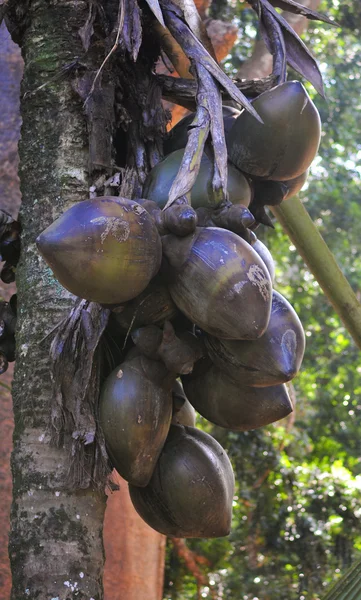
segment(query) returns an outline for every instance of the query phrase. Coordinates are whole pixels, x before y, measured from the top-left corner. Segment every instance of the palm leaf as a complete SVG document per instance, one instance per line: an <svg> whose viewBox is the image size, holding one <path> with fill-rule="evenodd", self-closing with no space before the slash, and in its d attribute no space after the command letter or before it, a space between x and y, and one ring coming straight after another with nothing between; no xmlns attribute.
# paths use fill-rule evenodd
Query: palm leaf
<svg viewBox="0 0 361 600"><path fill-rule="evenodd" d="M361 561L359 561L348 570L343 576L326 594L321 600L359 600L361 597Z"/></svg>
<svg viewBox="0 0 361 600"><path fill-rule="evenodd" d="M214 60L216 60L214 49L211 41L208 35L206 27L201 18L199 14L196 6L193 0L172 0L183 12L184 18L190 29L197 38L203 45L206 50L207 50Z"/></svg>
<svg viewBox="0 0 361 600"><path fill-rule="evenodd" d="M287 63L313 85L317 92L324 97L324 91L322 77L316 61L304 43L285 19L274 8L268 0L256 0L252 3L252 7L259 13L259 2L263 10L268 10L279 24L281 28L284 40L286 51L286 57ZM262 20L262 10L261 13Z"/></svg>
<svg viewBox="0 0 361 600"><path fill-rule="evenodd" d="M284 39L281 28L277 20L265 6L262 6L259 19L260 23L260 32L269 50L273 57L273 68L272 73L276 78L276 83L283 83L286 79L287 75L286 70L286 49Z"/></svg>
<svg viewBox="0 0 361 600"><path fill-rule="evenodd" d="M153 14L162 26L165 27L165 25L161 8L158 0L145 0Z"/></svg>
<svg viewBox="0 0 361 600"><path fill-rule="evenodd" d="M183 14L179 7L170 0L161 0L164 19L169 30L172 35L182 48L183 52L187 55L190 60L196 63L201 63L213 76L229 94L231 98L249 111L257 120L262 121L250 102L238 89L222 70L191 30L183 18Z"/></svg>
<svg viewBox="0 0 361 600"><path fill-rule="evenodd" d="M325 15L311 9L300 4L294 0L270 0L270 3L275 7L281 8L282 10L301 15L311 20L317 20L322 21L329 24L337 26L338 24Z"/></svg>

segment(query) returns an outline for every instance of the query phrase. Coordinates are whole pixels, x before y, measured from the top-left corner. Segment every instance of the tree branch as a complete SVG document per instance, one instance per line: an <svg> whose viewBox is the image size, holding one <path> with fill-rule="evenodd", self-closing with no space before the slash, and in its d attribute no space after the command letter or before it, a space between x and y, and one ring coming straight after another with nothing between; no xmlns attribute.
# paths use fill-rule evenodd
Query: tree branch
<svg viewBox="0 0 361 600"><path fill-rule="evenodd" d="M200 589L205 586L210 587L209 579L203 572L199 565L202 564L206 566L209 564L206 558L193 552L187 545L185 539L179 538L172 538L171 542L179 558L183 560L188 570L194 577L196 581L198 593L198 597L200 597Z"/></svg>
<svg viewBox="0 0 361 600"><path fill-rule="evenodd" d="M190 110L195 110L196 105L195 98L197 90L197 85L195 81L190 79L180 78L159 74L157 77L158 82L162 88L162 95L167 100L181 105ZM245 95L250 98L255 97L274 86L276 81L274 75L270 75L262 79L252 80L235 80L234 82L238 89ZM222 89L222 95L224 100L230 100L230 96Z"/></svg>

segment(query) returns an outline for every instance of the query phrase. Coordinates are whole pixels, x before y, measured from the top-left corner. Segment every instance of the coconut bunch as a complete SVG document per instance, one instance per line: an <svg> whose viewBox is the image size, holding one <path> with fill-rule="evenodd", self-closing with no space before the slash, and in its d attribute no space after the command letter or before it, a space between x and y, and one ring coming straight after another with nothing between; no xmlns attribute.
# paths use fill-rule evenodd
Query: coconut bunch
<svg viewBox="0 0 361 600"><path fill-rule="evenodd" d="M222 107L225 137L228 156L227 199L233 204L247 207L254 218L253 228L259 223L271 226L271 221L265 210L265 206L274 206L296 195L306 183L309 167L317 153L321 136L321 125L318 111L302 84L297 81L287 81L257 96L251 103L263 121L258 121L245 109L239 111L226 105ZM144 185L143 195L156 202L162 209L166 204L172 187L184 157L188 132L191 129L195 114L183 118L168 134L164 144L166 157L152 169ZM211 143L209 139L202 154L199 171L190 195L192 205L199 213L201 220L212 218L212 211L217 214L219 203L212 184L214 173L214 161L212 157Z"/></svg>
<svg viewBox="0 0 361 600"><path fill-rule="evenodd" d="M190 17L191 3L146 0L157 21L176 40L187 57L195 80L194 100L197 110L173 128L164 141L164 158L151 168L138 197L101 196L75 204L40 235L37 241L39 251L65 289L88 302L100 304L111 316L104 336L111 336L118 348L112 368L104 368L97 415L111 465L128 481L134 507L149 525L165 535L179 537L217 537L229 534L235 481L230 461L219 443L195 426L196 411L215 425L242 432L273 423L287 416L294 409L285 385L299 372L306 342L301 322L289 302L274 289L275 266L270 252L253 231L260 223L271 225L265 206L276 205L297 193L307 179L307 171L318 150L321 134L319 113L301 83L286 80L286 62L300 71L322 94L322 85L316 63L302 44L293 37L273 6L284 6L297 13L303 8L294 1L251 0L259 16L261 27L274 57L273 82L261 93L247 97L223 74L207 45L201 25ZM238 107L222 106L222 90ZM125 47L136 61L135 48L125 38ZM309 18L320 18L320 14L304 9Z"/></svg>
<svg viewBox="0 0 361 600"><path fill-rule="evenodd" d="M273 288L272 280L274 268L269 252L248 227L254 220L245 206L233 213L237 206L229 203L216 216L222 226L198 226L198 214L188 203L178 202L163 211L154 201L142 199L138 201L115 197L100 197L75 204L38 237L38 248L62 285L81 298L101 304L112 311L112 320L125 343L124 356L104 381L99 402L99 419L111 463L129 483L134 506L147 523L166 535L180 537L217 537L229 534L234 483L232 468L225 452L212 437L194 426L194 409L214 423L236 430L253 429L285 417L293 409L284 384L298 372L302 358L304 337L301 325L292 308ZM237 224L249 235L242 236L227 228L227 218ZM181 387L178 377L183 379L185 394Z"/></svg>

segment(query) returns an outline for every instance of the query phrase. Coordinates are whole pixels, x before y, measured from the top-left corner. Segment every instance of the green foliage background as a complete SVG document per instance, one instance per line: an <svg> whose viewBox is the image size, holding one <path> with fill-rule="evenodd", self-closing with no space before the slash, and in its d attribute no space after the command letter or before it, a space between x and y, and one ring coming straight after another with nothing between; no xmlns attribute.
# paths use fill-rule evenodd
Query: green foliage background
<svg viewBox="0 0 361 600"><path fill-rule="evenodd" d="M361 370L360 353L280 226L275 222L275 231L256 232L270 249L277 265L276 289L286 296L299 314L307 336L307 347L301 374L294 380L291 392L296 401L295 416L263 429L244 433L229 432L200 420L200 425L213 434L228 451L234 465L237 481L232 534L226 539L188 541L189 548L208 560L209 585L199 590L193 577L179 559L170 542L168 548L164 599L189 600L197 598L209 598L231 600L319 600L330 583L336 580L353 561L361 557L361 460L360 422L361 412ZM327 102L316 96L313 89L305 84L320 112L323 124L323 136L319 156L313 164L307 188L300 195L354 289L360 294L361 269L360 246L361 222L361 128L360 124L361 96L361 6L358 0L329 0L322 3L320 10L334 16L342 28L334 28L313 21L303 39L317 58L324 76ZM213 16L234 18L239 28L239 41L225 63L226 70L232 75L251 52L256 32L255 14L241 2L213 1ZM297 74L290 72L289 78L298 78Z"/></svg>

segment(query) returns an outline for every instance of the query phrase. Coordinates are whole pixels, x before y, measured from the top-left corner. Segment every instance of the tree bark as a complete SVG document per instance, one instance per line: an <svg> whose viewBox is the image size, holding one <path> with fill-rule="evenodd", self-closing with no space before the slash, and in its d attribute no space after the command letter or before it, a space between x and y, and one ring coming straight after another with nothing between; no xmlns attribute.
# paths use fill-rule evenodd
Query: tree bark
<svg viewBox="0 0 361 600"><path fill-rule="evenodd" d="M271 73L272 69L272 57L267 48L263 39L258 39L255 43L251 57L244 62L237 73L237 78L242 79L261 79ZM308 24L308 19L305 17L287 12L282 12L284 17L299 36L304 32ZM301 5L316 10L322 0L303 0Z"/></svg>
<svg viewBox="0 0 361 600"><path fill-rule="evenodd" d="M78 30L86 21L89 11L88 2L34 0L25 7L24 20L19 22L19 11L10 17L10 29L20 41L25 64L22 86L21 111L23 121L20 146L20 173L22 196L20 216L22 227L22 251L17 273L19 312L17 332L17 358L13 391L15 427L12 459L13 487L12 521L9 549L13 578L11 599L66 600L71 598L101 600L103 556L102 527L106 495L90 489L71 492L66 488L70 457L64 449L49 445L49 428L52 387L49 363L49 340L43 341L47 333L65 317L74 300L56 281L36 250L35 239L67 206L88 196L88 137L82 103L73 91L64 66L83 54Z"/></svg>
<svg viewBox="0 0 361 600"><path fill-rule="evenodd" d="M7 546L9 531L9 515L11 503L11 493L12 487L11 483L10 460L11 444L13 429L13 425L12 402L10 388L13 371L13 365L10 365L8 371L1 377L0 388L0 497L1 497L0 510L0 589L4 599L9 598L11 587L11 577L9 559L7 550Z"/></svg>

